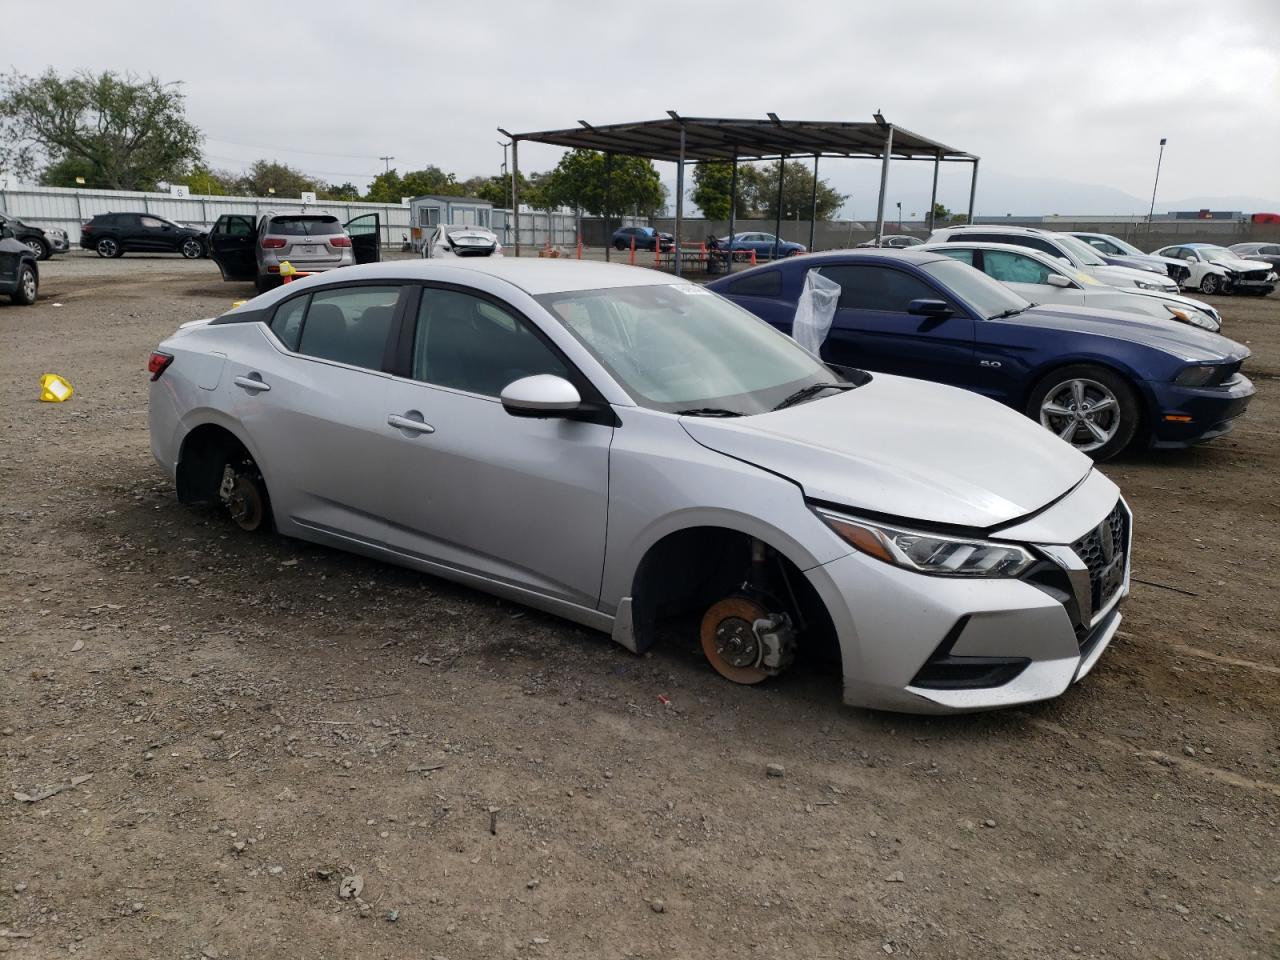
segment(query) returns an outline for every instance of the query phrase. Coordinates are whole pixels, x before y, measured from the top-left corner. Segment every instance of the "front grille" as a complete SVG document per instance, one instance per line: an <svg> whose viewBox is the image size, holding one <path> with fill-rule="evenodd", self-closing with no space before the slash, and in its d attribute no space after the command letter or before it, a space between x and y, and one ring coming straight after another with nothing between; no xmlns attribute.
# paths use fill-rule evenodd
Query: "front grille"
<svg viewBox="0 0 1280 960"><path fill-rule="evenodd" d="M1244 271L1240 276L1243 281L1258 282L1265 281L1270 274L1270 270L1266 269L1261 269L1257 270Z"/></svg>
<svg viewBox="0 0 1280 960"><path fill-rule="evenodd" d="M1104 521L1073 544L1072 548L1089 570L1092 607L1095 614L1110 602L1123 583L1123 577L1107 577L1108 571L1114 571L1117 564L1123 574L1128 538L1127 512L1118 500L1116 505Z"/></svg>

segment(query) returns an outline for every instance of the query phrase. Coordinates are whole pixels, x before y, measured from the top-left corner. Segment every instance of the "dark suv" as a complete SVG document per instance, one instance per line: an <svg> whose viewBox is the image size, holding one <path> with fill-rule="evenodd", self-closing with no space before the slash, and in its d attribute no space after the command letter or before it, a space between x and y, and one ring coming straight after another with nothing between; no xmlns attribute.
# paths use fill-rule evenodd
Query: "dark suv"
<svg viewBox="0 0 1280 960"><path fill-rule="evenodd" d="M67 253L71 247L66 234L63 230L46 230L24 222L6 214L0 214L0 228L5 228L10 236L28 247L38 260L47 260L55 253Z"/></svg>
<svg viewBox="0 0 1280 960"><path fill-rule="evenodd" d="M128 252L176 252L191 260L207 255L207 235L205 231L190 227L147 213L108 213L96 215L81 227L81 246L85 249L94 250L103 258L119 257Z"/></svg>
<svg viewBox="0 0 1280 960"><path fill-rule="evenodd" d="M7 294L13 303L21 305L35 304L38 290L39 277L36 263L37 257L27 245L13 236L12 228L0 222L0 293Z"/></svg>

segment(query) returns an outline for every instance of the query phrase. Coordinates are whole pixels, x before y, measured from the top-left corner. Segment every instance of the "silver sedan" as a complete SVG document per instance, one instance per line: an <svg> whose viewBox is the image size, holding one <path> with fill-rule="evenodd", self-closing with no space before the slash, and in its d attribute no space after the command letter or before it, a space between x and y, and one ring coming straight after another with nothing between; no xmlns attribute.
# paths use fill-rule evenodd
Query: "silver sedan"
<svg viewBox="0 0 1280 960"><path fill-rule="evenodd" d="M762 321L698 286L645 269L578 262L479 258L447 261L404 261L344 269L290 284L213 319L186 323L151 355L150 426L153 452L185 503L216 502L246 531L275 530L452 579L603 631L632 652L650 648L664 623L691 623L712 668L735 682L758 683L825 647L839 649L846 703L920 713L983 709L1055 697L1090 671L1115 633L1129 585L1130 515L1117 490L1082 454L1014 411L970 392L915 380L828 366Z"/></svg>

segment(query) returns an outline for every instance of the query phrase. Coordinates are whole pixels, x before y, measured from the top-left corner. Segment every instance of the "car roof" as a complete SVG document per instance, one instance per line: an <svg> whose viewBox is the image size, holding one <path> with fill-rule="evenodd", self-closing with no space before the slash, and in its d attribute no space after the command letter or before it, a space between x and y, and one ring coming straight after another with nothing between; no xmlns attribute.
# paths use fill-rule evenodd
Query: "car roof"
<svg viewBox="0 0 1280 960"><path fill-rule="evenodd" d="M1215 247L1221 247L1222 245L1217 243L1201 242L1190 242L1188 243L1180 243L1169 245L1172 246L1179 246L1192 248Z"/></svg>
<svg viewBox="0 0 1280 960"><path fill-rule="evenodd" d="M961 231L976 230L1032 234L1037 235L1050 234L1055 232L1043 228L1029 227L1017 225L987 224L963 224L954 226L940 227L938 231Z"/></svg>
<svg viewBox="0 0 1280 960"><path fill-rule="evenodd" d="M799 263L811 267L844 262L902 262L919 265L942 261L952 261L946 255L921 250L917 247L909 248L863 248L803 254L787 258L774 263L758 266L753 270L762 270ZM750 271L742 271L742 274L736 272L731 276L736 277Z"/></svg>
<svg viewBox="0 0 1280 960"><path fill-rule="evenodd" d="M1040 259L1057 267L1063 267L1061 260L1041 251L1018 244L1008 244L985 241L967 241L960 239L923 244L929 250L941 248L958 248L991 250L999 252L1016 252L1020 254L1030 256L1034 259Z"/></svg>
<svg viewBox="0 0 1280 960"><path fill-rule="evenodd" d="M505 281L533 296L571 291L682 283L687 282L673 275L643 267L569 259L526 257L466 257L443 260L423 259L400 259L343 268L317 275L301 282L312 284L318 281L412 281L451 280L456 283L459 271L485 275Z"/></svg>

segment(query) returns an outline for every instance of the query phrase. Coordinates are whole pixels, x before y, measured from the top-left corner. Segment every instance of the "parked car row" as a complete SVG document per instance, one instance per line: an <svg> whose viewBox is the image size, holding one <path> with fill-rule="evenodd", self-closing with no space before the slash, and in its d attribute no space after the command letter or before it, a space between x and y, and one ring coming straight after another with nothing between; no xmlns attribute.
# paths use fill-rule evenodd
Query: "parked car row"
<svg viewBox="0 0 1280 960"><path fill-rule="evenodd" d="M281 268L286 261L299 273L319 273L356 264L377 262L381 256L380 215L372 213L356 217L344 224L333 215L301 212L272 212L255 219L252 215L224 214L218 218L209 236L209 254L218 266L225 281L253 281L260 293L282 283Z"/></svg>
<svg viewBox="0 0 1280 960"><path fill-rule="evenodd" d="M25 223L21 219L0 213L0 229L5 229L10 237L24 244L38 260L47 260L56 253L67 253L70 249L70 244L65 231L58 229L46 229Z"/></svg>

